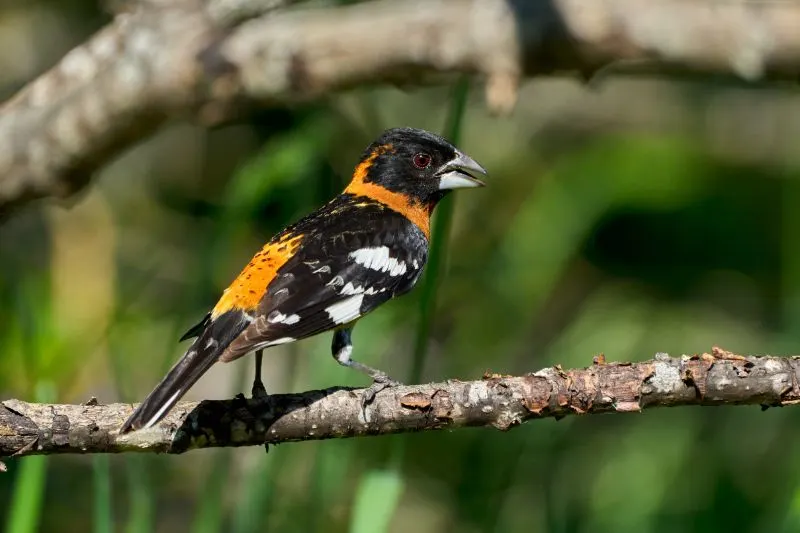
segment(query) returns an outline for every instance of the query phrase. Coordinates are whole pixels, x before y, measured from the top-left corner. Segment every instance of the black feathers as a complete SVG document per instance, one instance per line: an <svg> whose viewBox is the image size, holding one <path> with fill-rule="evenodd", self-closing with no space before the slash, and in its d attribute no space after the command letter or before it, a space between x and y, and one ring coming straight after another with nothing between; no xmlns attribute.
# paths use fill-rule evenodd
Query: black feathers
<svg viewBox="0 0 800 533"><path fill-rule="evenodd" d="M435 176L436 170L454 157L457 151L453 145L441 137L423 130L408 128L389 129L371 145L363 157L368 158L370 153L381 153L373 161L364 181L375 183L391 191L401 193L417 201L425 204L438 202L445 193L439 190ZM415 167L413 162L415 154L424 154L430 157L430 165L423 169Z"/></svg>
<svg viewBox="0 0 800 533"><path fill-rule="evenodd" d="M195 326L187 335L193 331L200 334L181 359L177 362L163 379L123 424L120 432L124 433L132 430L150 427L159 421L203 374L217 361L220 355L235 337L239 335L250 323L250 319L241 311L231 311L220 316L212 322L208 316L201 324L205 324L203 331L199 330L201 325Z"/></svg>
<svg viewBox="0 0 800 533"><path fill-rule="evenodd" d="M211 319L211 313L207 313L202 321L190 328L179 340L180 343L188 339L196 337L200 335L205 329L208 325Z"/></svg>

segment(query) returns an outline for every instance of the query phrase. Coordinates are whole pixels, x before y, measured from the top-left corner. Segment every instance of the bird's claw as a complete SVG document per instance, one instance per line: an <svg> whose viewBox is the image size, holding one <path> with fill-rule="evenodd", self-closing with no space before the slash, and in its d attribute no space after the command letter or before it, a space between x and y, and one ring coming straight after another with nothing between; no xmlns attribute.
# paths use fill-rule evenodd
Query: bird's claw
<svg viewBox="0 0 800 533"><path fill-rule="evenodd" d="M252 383L251 396L252 400L265 403L270 411L274 408L271 397L267 392L263 383L259 378ZM265 441L264 446L265 453L269 453L270 444Z"/></svg>
<svg viewBox="0 0 800 533"><path fill-rule="evenodd" d="M262 381L257 379L253 384L251 391L251 395L253 400L264 400L270 397L269 396Z"/></svg>
<svg viewBox="0 0 800 533"><path fill-rule="evenodd" d="M364 390L362 402L362 408L365 410L367 406L373 402L376 394L386 389L402 385L402 383L392 379L387 374L382 374L374 377L374 380L371 386Z"/></svg>

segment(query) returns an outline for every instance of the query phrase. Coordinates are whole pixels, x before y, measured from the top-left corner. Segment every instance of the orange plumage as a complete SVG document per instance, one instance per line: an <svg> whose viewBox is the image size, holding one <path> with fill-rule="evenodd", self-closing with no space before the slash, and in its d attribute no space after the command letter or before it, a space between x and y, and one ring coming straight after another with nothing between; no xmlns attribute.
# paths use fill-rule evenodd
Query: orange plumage
<svg viewBox="0 0 800 533"><path fill-rule="evenodd" d="M255 309L265 293L268 285L274 278L277 272L292 256L302 240L302 235L286 234L266 244L253 258L224 292L222 296L212 311L212 319L232 309L248 310Z"/></svg>

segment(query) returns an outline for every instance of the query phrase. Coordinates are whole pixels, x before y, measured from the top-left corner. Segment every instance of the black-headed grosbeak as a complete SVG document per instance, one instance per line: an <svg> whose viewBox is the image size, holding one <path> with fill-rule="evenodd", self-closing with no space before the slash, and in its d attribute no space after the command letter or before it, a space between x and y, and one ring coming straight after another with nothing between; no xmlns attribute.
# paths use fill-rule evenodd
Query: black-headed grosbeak
<svg viewBox="0 0 800 533"><path fill-rule="evenodd" d="M384 387L396 384L388 375L353 359L351 333L356 320L385 302L410 290L420 277L427 259L432 209L450 190L484 185L476 176L485 176L486 170L443 138L420 129L400 128L387 130L365 150L346 189L326 205L280 232L261 249L222 295L213 310L180 340L197 337L185 354L123 424L121 433L156 424L203 374L217 361L230 362L252 351L256 352L256 374L253 395L266 395L260 376L263 349L333 330L332 354L338 363L369 375L373 380L369 398Z"/></svg>

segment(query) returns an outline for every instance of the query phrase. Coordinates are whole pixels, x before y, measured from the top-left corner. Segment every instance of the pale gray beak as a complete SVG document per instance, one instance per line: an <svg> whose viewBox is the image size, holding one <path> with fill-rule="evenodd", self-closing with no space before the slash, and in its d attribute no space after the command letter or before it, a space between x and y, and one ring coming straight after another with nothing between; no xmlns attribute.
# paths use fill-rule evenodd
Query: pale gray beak
<svg viewBox="0 0 800 533"><path fill-rule="evenodd" d="M456 150L456 157L442 166L437 172L437 176L439 176L439 190L445 190L485 186L484 182L480 180L477 176L485 177L487 173L486 169L468 156Z"/></svg>

